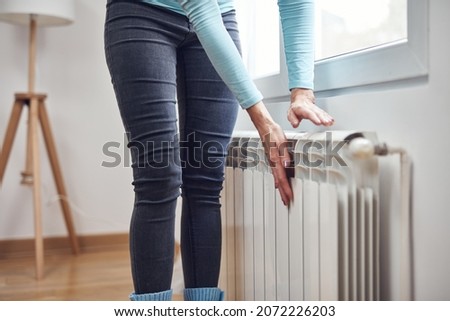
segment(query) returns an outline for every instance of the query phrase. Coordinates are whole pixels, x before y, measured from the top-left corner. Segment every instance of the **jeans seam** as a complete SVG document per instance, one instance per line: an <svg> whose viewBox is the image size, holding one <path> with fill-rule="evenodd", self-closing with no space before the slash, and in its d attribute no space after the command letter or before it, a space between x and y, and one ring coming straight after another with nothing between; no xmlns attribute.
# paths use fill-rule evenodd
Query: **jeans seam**
<svg viewBox="0 0 450 321"><path fill-rule="evenodd" d="M197 285L197 281L198 279L197 274L197 270L195 262L195 250L193 245L194 243L194 239L192 231L191 232L192 223L191 206L189 200L189 196L185 195L183 198L183 202L186 202L186 206L188 213L188 233L190 248L191 256L190 260L192 275L195 280L188 280L192 284ZM183 67L186 66L185 56L182 49L179 54L182 62ZM183 128L185 132L187 127L186 120L187 120L186 113L185 109L185 116L183 120ZM186 77L186 73L184 69L183 76L183 86L185 86L187 80ZM186 137L186 133L183 133L182 137ZM186 97L186 88L184 88L184 92ZM186 102L187 98L183 97ZM184 212L183 215L187 215ZM182 179L182 184L184 183ZM186 107L186 103L185 105L184 107ZM183 167L182 170L183 173ZM183 174L182 177L183 179Z"/></svg>

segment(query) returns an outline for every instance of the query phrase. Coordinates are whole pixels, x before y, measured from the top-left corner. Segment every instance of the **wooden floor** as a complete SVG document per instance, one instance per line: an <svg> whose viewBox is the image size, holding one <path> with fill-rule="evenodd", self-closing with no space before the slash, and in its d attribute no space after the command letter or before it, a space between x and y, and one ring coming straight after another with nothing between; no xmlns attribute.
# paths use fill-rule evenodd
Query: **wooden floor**
<svg viewBox="0 0 450 321"><path fill-rule="evenodd" d="M122 248L99 251L85 252L77 256L67 253L47 254L45 258L45 278L41 281L35 280L34 257L30 256L0 259L0 300L81 300L85 301L100 300L111 301L128 300L128 295L132 289L128 248Z"/></svg>
<svg viewBox="0 0 450 321"><path fill-rule="evenodd" d="M45 275L43 280L37 281L35 275L34 241L32 239L20 241L0 241L0 301L10 300L15 301L29 300L38 301L42 300L75 301L127 301L129 295L133 290L129 256L128 235L124 234L116 235L86 236L79 238L81 246L81 254L76 256L71 254L70 247L66 238L46 238L45 243ZM177 242L175 249L175 274L181 276L180 246ZM180 283L176 282L172 285L175 286L173 300L182 300Z"/></svg>

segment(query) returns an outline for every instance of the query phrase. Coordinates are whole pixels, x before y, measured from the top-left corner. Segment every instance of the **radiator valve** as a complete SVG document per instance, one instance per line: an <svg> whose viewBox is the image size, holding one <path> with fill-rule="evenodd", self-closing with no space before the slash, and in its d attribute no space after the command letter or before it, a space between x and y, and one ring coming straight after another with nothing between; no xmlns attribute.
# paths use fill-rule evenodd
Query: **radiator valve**
<svg viewBox="0 0 450 321"><path fill-rule="evenodd" d="M349 149L351 156L357 159L366 159L376 155L382 156L387 155L391 152L388 147L386 143L377 144L376 146L373 142L368 139L362 137L358 137L351 140L349 144Z"/></svg>

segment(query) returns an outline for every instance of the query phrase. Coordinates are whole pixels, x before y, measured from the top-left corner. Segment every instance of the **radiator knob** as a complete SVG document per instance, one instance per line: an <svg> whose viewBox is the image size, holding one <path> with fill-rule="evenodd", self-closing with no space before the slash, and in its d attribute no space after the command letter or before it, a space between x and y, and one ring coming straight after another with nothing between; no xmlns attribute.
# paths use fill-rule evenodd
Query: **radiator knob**
<svg viewBox="0 0 450 321"><path fill-rule="evenodd" d="M360 159L366 159L372 157L375 153L375 147L371 141L365 138L359 137L350 141L349 146L349 150L350 154L353 158Z"/></svg>

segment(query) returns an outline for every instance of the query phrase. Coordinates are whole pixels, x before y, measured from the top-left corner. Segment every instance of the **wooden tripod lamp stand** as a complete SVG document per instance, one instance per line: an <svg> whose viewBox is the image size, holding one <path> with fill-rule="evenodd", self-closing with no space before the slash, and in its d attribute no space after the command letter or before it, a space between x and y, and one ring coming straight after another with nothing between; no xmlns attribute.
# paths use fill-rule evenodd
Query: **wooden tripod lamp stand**
<svg viewBox="0 0 450 321"><path fill-rule="evenodd" d="M37 279L42 279L44 275L44 247L42 229L41 194L41 182L39 152L38 127L41 127L51 166L56 186L60 199L60 203L68 232L73 253L78 254L80 250L78 239L75 233L70 208L67 202L67 195L63 180L61 168L58 159L54 141L45 105L46 94L35 93L36 33L37 26L65 25L71 23L74 18L74 0L0 0L0 20L17 24L28 25L30 34L29 41L28 92L15 94L15 99L0 155L0 186L2 183L5 170L23 108L28 107L28 125L25 169L22 175L22 184L32 185L33 191L35 238L36 272Z"/></svg>

